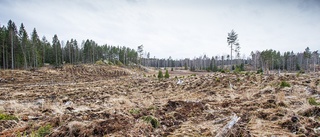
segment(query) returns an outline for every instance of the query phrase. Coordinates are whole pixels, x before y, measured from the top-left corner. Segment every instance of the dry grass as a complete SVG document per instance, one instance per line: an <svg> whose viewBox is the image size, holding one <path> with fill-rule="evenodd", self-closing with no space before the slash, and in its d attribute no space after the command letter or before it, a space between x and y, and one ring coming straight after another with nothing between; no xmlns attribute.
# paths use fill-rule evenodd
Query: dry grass
<svg viewBox="0 0 320 137"><path fill-rule="evenodd" d="M308 103L308 98L317 97L320 87L316 84L319 79L319 73L309 75L305 74L298 77L294 74L272 75L266 76L258 74L251 74L205 73L197 72L195 76L191 76L193 73L182 70L169 72L172 78L161 81L151 76L156 75L157 71L149 68L145 71L100 65L86 65L74 66L68 65L62 69L42 68L34 72L17 70L13 71L0 70L1 78L7 80L7 83L1 83L0 102L3 107L4 113L11 113L18 117L19 121L15 124L10 121L0 124L0 135L7 136L13 135L17 131L31 133L30 122L39 127L48 124L53 125L50 135L71 136L81 134L100 136L104 135L111 136L122 136L126 135L143 136L213 136L219 133L228 121L228 117L235 114L242 119L229 131L227 135L276 136L294 136L300 134L308 136L317 135L314 131L309 129L317 128L320 116L314 107ZM151 116L159 121L159 127L153 129L152 124L143 121L143 117ZM290 83L290 87L280 88L279 84L282 80ZM185 82L181 85L177 85L174 75L180 78ZM318 92L307 92L307 86ZM300 120L296 122L290 121L294 116ZM230 89L230 82L234 88ZM139 110L133 114L132 110ZM295 132L295 128L300 129Z"/></svg>

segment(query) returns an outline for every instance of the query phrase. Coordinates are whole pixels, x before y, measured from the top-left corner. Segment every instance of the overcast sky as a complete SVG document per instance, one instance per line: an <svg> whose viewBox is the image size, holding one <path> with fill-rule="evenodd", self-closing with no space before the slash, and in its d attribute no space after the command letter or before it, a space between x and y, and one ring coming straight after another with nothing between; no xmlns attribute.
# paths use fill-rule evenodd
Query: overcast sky
<svg viewBox="0 0 320 137"><path fill-rule="evenodd" d="M51 43L53 35L57 34L59 39L65 41L75 38L80 45L82 40L91 39L102 45L102 44L126 46L136 49L139 45L144 44L144 50L151 52L151 57L166 58L170 56L175 59L186 58L191 58L205 54L209 56L224 55L230 54L230 49L227 43L227 35L233 28L238 34L239 41L241 48L241 54L249 55L251 51L270 49L278 50L282 52L287 51L301 52L308 46L312 51L316 50L320 50L320 0L0 0L0 25L6 25L10 18L19 27L23 22L29 35L35 27L40 37L45 36Z"/></svg>

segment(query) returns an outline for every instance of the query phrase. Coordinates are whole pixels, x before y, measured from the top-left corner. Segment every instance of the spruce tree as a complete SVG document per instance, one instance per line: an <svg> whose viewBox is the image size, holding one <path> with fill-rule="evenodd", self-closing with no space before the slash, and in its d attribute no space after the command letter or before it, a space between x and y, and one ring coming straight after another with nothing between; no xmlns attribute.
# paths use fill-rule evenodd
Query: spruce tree
<svg viewBox="0 0 320 137"><path fill-rule="evenodd" d="M163 77L162 71L160 70L159 69L158 75L158 79L162 79Z"/></svg>
<svg viewBox="0 0 320 137"><path fill-rule="evenodd" d="M166 79L169 78L169 74L167 69L166 71L165 76Z"/></svg>

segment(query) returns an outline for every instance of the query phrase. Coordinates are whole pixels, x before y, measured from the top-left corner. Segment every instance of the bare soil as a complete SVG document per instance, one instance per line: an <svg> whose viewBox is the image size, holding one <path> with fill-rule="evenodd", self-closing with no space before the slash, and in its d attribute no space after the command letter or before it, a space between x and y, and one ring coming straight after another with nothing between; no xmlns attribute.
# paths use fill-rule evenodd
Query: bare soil
<svg viewBox="0 0 320 137"><path fill-rule="evenodd" d="M320 85L320 73L295 75L297 74L265 75L252 73L240 74L211 73L201 72L194 73L186 71L168 71L173 74L170 79L159 80L155 77L158 71L153 70L147 72L138 70L111 66L83 65L72 66L68 65L60 69L50 68L43 68L34 71L14 70L0 70L0 112L16 116L20 120L0 120L0 136L16 136L20 133L30 134L39 128L49 124L52 126L51 132L48 136L215 136L223 131L224 126L228 124L233 115L240 117L239 121L226 132L223 136L320 136L320 107L316 105L310 105L307 100L312 97L319 101ZM146 122L142 117L151 116L159 122L159 126L155 128L156 122ZM289 83L290 87L280 87L281 80ZM177 78L183 80L183 84L177 84Z"/></svg>

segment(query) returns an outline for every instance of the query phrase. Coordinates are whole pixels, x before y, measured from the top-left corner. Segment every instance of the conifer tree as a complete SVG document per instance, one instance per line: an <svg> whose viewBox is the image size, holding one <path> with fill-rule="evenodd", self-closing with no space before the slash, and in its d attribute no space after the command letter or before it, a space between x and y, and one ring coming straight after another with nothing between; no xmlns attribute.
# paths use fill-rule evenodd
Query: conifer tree
<svg viewBox="0 0 320 137"><path fill-rule="evenodd" d="M159 70L158 75L158 79L162 79L163 78L163 74L161 70Z"/></svg>
<svg viewBox="0 0 320 137"><path fill-rule="evenodd" d="M165 75L166 80L168 77L169 79L169 74L168 70L166 70Z"/></svg>

